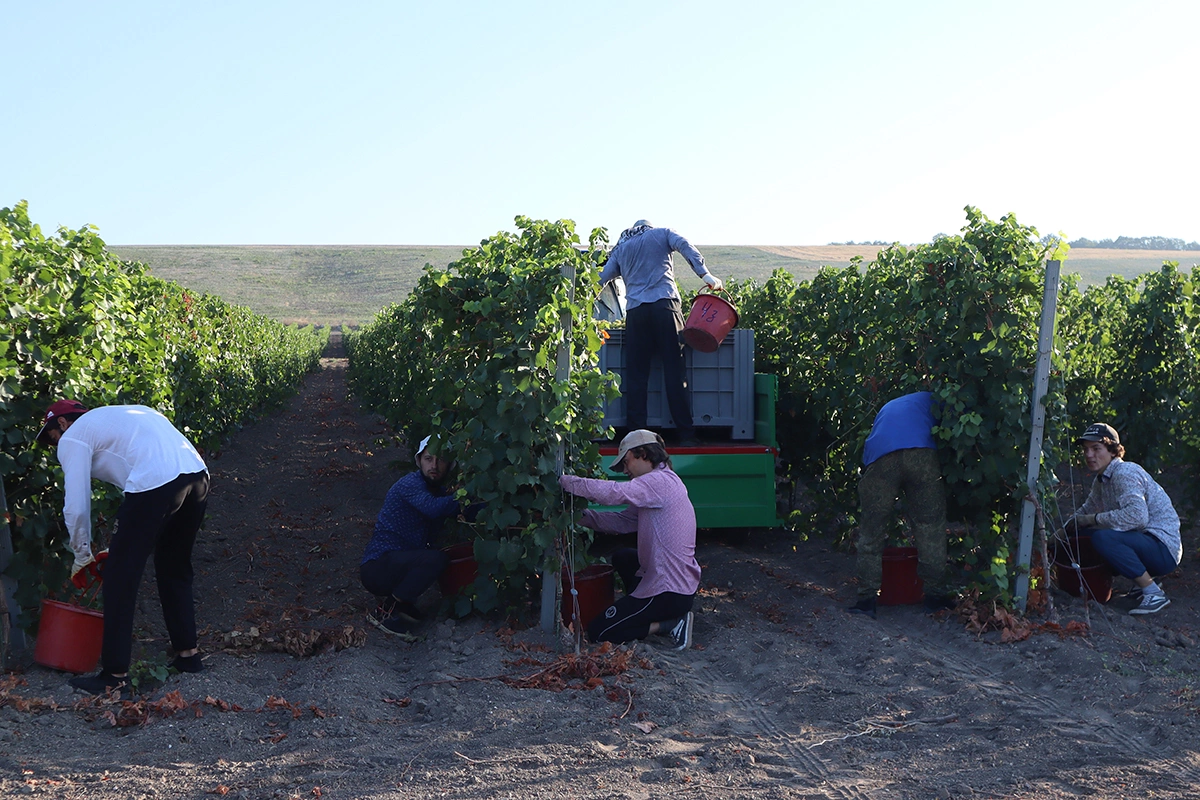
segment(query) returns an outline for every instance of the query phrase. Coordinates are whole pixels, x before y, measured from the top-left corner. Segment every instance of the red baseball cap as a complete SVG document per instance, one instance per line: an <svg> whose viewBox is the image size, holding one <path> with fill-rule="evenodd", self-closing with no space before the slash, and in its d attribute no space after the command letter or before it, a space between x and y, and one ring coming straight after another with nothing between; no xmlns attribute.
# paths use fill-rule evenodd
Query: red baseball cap
<svg viewBox="0 0 1200 800"><path fill-rule="evenodd" d="M90 410L77 401L64 399L53 403L48 409L45 414L42 426L36 438L39 443L46 444L50 443L46 435L51 424L54 419L63 415L83 413Z"/></svg>

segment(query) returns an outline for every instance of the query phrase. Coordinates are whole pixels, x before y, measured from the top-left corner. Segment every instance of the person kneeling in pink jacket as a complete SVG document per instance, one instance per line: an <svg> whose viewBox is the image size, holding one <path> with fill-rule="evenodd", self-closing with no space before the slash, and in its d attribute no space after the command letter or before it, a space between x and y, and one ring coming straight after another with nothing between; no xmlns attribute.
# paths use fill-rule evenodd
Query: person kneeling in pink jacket
<svg viewBox="0 0 1200 800"><path fill-rule="evenodd" d="M612 563L626 587L626 594L588 624L589 641L622 643L659 633L668 634L679 651L692 644L693 606L701 571L695 557L696 535L695 513L682 480L674 473L661 436L648 430L634 430L623 438L611 469L624 471L631 479L627 482L591 479L567 474L560 476L559 483L565 491L603 505L628 505L624 511L585 511L580 523L596 531L615 534L637 533L637 548L624 548L613 553Z"/></svg>

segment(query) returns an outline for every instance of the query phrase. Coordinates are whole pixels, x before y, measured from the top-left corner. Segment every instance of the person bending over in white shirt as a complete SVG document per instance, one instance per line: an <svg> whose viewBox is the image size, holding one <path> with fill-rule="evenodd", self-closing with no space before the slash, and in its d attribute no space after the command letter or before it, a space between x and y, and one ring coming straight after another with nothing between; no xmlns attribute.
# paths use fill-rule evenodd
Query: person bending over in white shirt
<svg viewBox="0 0 1200 800"><path fill-rule="evenodd" d="M159 411L140 405L106 406L90 410L75 400L60 400L48 408L37 441L55 447L64 475L64 517L75 558L72 573L73 580L92 562L91 481L95 477L124 491L103 571L104 623L100 673L70 679L72 686L94 694L125 688L131 657L133 620L136 597L147 559L154 553L157 587L170 640L176 656L170 666L181 672L200 672L203 667L198 650L192 583L191 552L205 513L209 484L208 468L192 444Z"/></svg>

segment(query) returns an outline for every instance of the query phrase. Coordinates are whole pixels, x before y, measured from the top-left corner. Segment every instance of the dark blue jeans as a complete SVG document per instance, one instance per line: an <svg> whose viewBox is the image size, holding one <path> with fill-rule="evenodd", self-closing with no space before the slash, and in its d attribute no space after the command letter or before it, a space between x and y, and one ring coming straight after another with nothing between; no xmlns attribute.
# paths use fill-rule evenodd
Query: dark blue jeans
<svg viewBox="0 0 1200 800"><path fill-rule="evenodd" d="M423 549L406 551L394 550L386 552L377 558L362 564L360 568L360 576L365 589L378 597L391 597L404 602L413 602L436 581L449 563L448 555L440 550Z"/></svg>
<svg viewBox="0 0 1200 800"><path fill-rule="evenodd" d="M1109 529L1098 529L1091 531L1092 546L1114 569L1127 578L1134 579L1147 572L1154 578L1172 573L1178 566L1167 547L1157 538L1145 531L1120 531Z"/></svg>

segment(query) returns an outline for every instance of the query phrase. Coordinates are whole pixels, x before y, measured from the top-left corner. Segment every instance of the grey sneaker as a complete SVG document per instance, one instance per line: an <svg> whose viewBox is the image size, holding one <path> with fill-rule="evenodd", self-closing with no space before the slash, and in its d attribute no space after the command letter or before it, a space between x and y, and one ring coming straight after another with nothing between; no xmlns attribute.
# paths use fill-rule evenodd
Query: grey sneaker
<svg viewBox="0 0 1200 800"><path fill-rule="evenodd" d="M1164 593L1143 593L1140 604L1129 611L1130 615L1147 615L1157 613L1169 605L1170 601Z"/></svg>
<svg viewBox="0 0 1200 800"><path fill-rule="evenodd" d="M687 649L692 645L693 623L693 613L689 611L671 628L669 635L674 645L674 650L683 650Z"/></svg>

